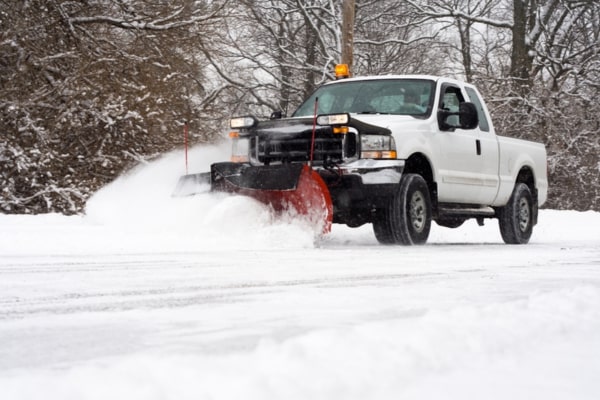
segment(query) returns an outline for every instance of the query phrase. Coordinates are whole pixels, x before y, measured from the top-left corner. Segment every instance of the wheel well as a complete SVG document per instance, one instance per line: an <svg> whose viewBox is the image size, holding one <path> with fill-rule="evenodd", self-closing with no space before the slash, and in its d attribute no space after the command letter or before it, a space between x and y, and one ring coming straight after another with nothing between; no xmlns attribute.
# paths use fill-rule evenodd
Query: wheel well
<svg viewBox="0 0 600 400"><path fill-rule="evenodd" d="M417 153L410 156L406 161L404 171L406 173L413 173L421 175L428 183L433 181L433 174L432 169L428 160L422 153Z"/></svg>
<svg viewBox="0 0 600 400"><path fill-rule="evenodd" d="M522 167L518 174L516 179L516 183L524 183L529 187L532 192L532 194L535 190L535 180L533 172L531 168L527 167Z"/></svg>
<svg viewBox="0 0 600 400"><path fill-rule="evenodd" d="M414 153L406 161L403 173L412 173L421 175L426 182L429 188L432 207L435 215L437 212L437 186L433 177L433 171L430 162L424 154L420 153Z"/></svg>

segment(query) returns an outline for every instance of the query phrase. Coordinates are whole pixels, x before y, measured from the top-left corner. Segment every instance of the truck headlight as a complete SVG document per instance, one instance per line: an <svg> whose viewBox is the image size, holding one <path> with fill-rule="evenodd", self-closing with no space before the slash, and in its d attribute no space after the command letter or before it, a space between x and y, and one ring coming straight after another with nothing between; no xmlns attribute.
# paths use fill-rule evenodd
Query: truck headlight
<svg viewBox="0 0 600 400"><path fill-rule="evenodd" d="M392 136L384 135L361 135L361 158L366 159L396 159L397 157L395 142Z"/></svg>

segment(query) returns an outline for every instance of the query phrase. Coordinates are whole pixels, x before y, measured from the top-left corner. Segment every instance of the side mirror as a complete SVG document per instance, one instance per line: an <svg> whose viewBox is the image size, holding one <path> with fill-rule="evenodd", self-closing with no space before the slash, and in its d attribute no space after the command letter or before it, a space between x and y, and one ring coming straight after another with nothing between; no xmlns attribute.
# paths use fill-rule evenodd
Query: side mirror
<svg viewBox="0 0 600 400"><path fill-rule="evenodd" d="M475 104L469 102L465 102L460 104L459 109L459 116L460 128L465 129L475 129L479 123L477 110Z"/></svg>
<svg viewBox="0 0 600 400"><path fill-rule="evenodd" d="M479 123L477 110L475 104L468 102L460 103L458 112L451 112L446 109L438 110L438 121L439 129L443 131L453 131L457 128L468 130L476 128Z"/></svg>

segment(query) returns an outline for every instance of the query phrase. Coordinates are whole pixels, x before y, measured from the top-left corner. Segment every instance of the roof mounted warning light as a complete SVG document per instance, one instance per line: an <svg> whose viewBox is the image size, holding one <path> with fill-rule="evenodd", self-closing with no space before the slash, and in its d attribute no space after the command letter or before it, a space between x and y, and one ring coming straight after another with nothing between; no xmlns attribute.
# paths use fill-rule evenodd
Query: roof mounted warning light
<svg viewBox="0 0 600 400"><path fill-rule="evenodd" d="M350 75L349 67L348 64L337 64L335 67L335 75L336 79L341 79L348 78Z"/></svg>

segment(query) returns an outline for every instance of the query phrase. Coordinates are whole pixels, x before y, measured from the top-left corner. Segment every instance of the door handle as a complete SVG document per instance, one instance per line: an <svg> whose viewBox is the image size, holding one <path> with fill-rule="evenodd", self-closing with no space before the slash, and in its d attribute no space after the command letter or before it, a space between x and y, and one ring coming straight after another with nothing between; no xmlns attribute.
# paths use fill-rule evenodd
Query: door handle
<svg viewBox="0 0 600 400"><path fill-rule="evenodd" d="M481 143L479 139L476 139L476 149L477 155L481 155Z"/></svg>

